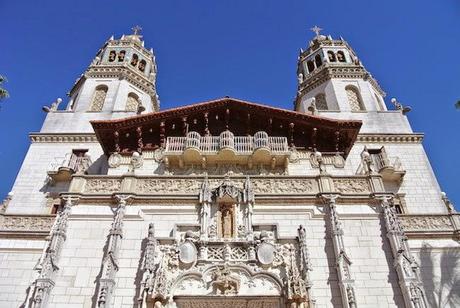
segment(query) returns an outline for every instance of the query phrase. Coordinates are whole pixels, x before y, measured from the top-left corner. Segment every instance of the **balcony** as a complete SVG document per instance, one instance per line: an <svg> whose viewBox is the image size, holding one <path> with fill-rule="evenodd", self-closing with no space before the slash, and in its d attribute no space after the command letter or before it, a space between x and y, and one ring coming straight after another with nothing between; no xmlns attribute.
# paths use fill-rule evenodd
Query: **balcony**
<svg viewBox="0 0 460 308"><path fill-rule="evenodd" d="M383 148L376 150L368 150L369 156L368 155L369 162L362 161L358 168L357 174L365 174L369 172L369 168L374 172L376 172L380 174L384 180L391 181L396 181L398 182L402 180L406 172L403 168L399 157L391 157L387 156L386 152Z"/></svg>
<svg viewBox="0 0 460 308"><path fill-rule="evenodd" d="M235 136L229 130L223 132L218 136L202 136L198 133L193 131L188 133L186 137L168 137L166 143L166 148L164 153L168 163L177 163L180 167L184 164L203 164L212 163L216 164L223 163L249 164L249 168L253 164L270 164L273 168L277 165L284 164L289 155L289 151L286 137L269 137L267 133L262 131L255 133L254 136Z"/></svg>
<svg viewBox="0 0 460 308"><path fill-rule="evenodd" d="M72 175L76 173L84 173L89 167L92 163L90 157L86 154L86 150L75 150L71 153L67 153L64 157L58 157L53 160L55 161L51 163L47 173L50 178L53 182L66 181L70 181Z"/></svg>

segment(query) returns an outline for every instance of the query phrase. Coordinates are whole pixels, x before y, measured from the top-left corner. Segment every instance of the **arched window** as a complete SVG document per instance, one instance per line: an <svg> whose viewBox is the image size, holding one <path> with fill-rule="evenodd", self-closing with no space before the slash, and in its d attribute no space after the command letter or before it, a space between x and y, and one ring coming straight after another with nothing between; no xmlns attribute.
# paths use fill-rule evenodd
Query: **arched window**
<svg viewBox="0 0 460 308"><path fill-rule="evenodd" d="M311 73L315 68L313 61L309 60L308 62L307 60L307 64L308 72Z"/></svg>
<svg viewBox="0 0 460 308"><path fill-rule="evenodd" d="M94 92L89 111L101 111L103 107L105 99L107 94L108 88L106 85L101 85L97 86Z"/></svg>
<svg viewBox="0 0 460 308"><path fill-rule="evenodd" d="M317 94L315 97L316 108L319 110L328 110L328 108L325 94L323 93L319 93L321 94Z"/></svg>
<svg viewBox="0 0 460 308"><path fill-rule="evenodd" d="M315 57L315 63L317 68L319 68L322 64L322 60L320 55L318 53Z"/></svg>
<svg viewBox="0 0 460 308"><path fill-rule="evenodd" d="M132 59L130 64L133 66L137 66L138 62L138 58L139 59L137 54L133 54Z"/></svg>
<svg viewBox="0 0 460 308"><path fill-rule="evenodd" d="M130 94L129 92L127 99L125 111L137 111L140 104L139 98L136 94L131 92Z"/></svg>
<svg viewBox="0 0 460 308"><path fill-rule="evenodd" d="M352 111L356 111L365 110L362 101L360 94L357 88L353 86L348 86L345 88L349 104Z"/></svg>
<svg viewBox="0 0 460 308"><path fill-rule="evenodd" d="M337 54L337 58L339 62L346 62L345 53L344 55L343 51L338 51Z"/></svg>
<svg viewBox="0 0 460 308"><path fill-rule="evenodd" d="M138 69L142 72L144 72L146 67L146 62L145 60L141 60L139 63Z"/></svg>
<svg viewBox="0 0 460 308"><path fill-rule="evenodd" d="M116 57L116 53L113 49L111 52L110 50L108 61L111 62L115 61Z"/></svg>
<svg viewBox="0 0 460 308"><path fill-rule="evenodd" d="M333 51L328 51L327 53L329 61L330 62L336 62L337 60L335 55Z"/></svg>
<svg viewBox="0 0 460 308"><path fill-rule="evenodd" d="M126 52L127 51L123 50L119 52L118 55L118 62L123 62L125 58Z"/></svg>

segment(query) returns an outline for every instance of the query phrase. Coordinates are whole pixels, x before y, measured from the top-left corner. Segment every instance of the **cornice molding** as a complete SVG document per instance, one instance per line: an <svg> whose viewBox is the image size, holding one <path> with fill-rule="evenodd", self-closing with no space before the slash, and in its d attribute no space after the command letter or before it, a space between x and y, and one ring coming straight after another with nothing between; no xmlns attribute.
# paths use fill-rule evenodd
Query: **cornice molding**
<svg viewBox="0 0 460 308"><path fill-rule="evenodd" d="M423 133L396 134L381 134L363 133L358 135L356 142L359 143L422 143L424 137Z"/></svg>
<svg viewBox="0 0 460 308"><path fill-rule="evenodd" d="M34 132L29 134L29 137L32 143L79 143L83 142L94 143L98 143L95 133L44 133Z"/></svg>
<svg viewBox="0 0 460 308"><path fill-rule="evenodd" d="M49 133L32 132L28 135L32 143L69 143L82 142L97 143L98 141L94 133ZM422 143L424 137L424 133L396 134L382 134L364 133L358 135L356 142L359 143Z"/></svg>

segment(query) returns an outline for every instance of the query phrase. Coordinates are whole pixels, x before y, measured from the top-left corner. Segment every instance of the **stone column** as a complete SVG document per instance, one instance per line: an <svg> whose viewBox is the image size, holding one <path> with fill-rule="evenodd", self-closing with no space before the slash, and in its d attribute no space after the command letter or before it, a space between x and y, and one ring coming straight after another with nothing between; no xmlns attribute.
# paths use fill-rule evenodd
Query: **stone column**
<svg viewBox="0 0 460 308"><path fill-rule="evenodd" d="M331 194L326 194L321 196L326 206L327 213L331 227L330 233L333 243L333 247L336 261L338 281L342 297L342 304L344 308L357 308L354 284L354 281L351 276L351 266L352 262L346 252L343 238L344 232L338 215L336 209L336 199L340 196Z"/></svg>
<svg viewBox="0 0 460 308"><path fill-rule="evenodd" d="M426 308L427 306L425 295L420 277L419 266L416 262L410 250L407 237L400 222L399 218L394 208L391 203L392 199L392 196L381 195L376 197L380 202L388 238L394 260L394 267L397 273L400 287L407 308Z"/></svg>
<svg viewBox="0 0 460 308"><path fill-rule="evenodd" d="M141 294L138 300L141 307L146 307L146 303L147 297L153 289L154 279L156 268L155 262L157 242L154 232L154 224L150 223L149 225L147 241L144 260L143 265L143 278L141 288Z"/></svg>
<svg viewBox="0 0 460 308"><path fill-rule="evenodd" d="M306 230L301 224L298 229L298 238L300 253L300 269L302 277L305 283L306 288L307 288L309 307L315 307L315 301L312 295L312 286L313 284L310 278L310 272L312 269L308 247L306 241Z"/></svg>
<svg viewBox="0 0 460 308"><path fill-rule="evenodd" d="M33 285L32 302L31 306L35 308L42 308L47 306L49 296L55 284L55 278L56 274L59 269L58 264L63 245L66 239L66 235L68 222L68 218L71 212L72 200L69 196L65 202L63 210L59 213L51 230L48 244L41 258L38 269L39 269L39 274Z"/></svg>
<svg viewBox="0 0 460 308"><path fill-rule="evenodd" d="M99 282L97 307L110 307L111 303L111 298L115 285L115 275L119 268L118 263L118 256L121 244L122 236L123 220L125 213L127 201L131 196L121 195L116 197L118 201L118 205L108 237L108 249L102 264L102 274Z"/></svg>

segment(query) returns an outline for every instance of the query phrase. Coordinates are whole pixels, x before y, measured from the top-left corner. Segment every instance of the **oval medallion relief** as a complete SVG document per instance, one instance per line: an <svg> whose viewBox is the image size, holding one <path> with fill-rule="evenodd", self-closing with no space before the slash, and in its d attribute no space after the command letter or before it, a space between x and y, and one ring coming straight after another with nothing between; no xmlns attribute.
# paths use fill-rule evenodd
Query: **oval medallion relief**
<svg viewBox="0 0 460 308"><path fill-rule="evenodd" d="M194 244L188 241L179 246L179 258L181 262L185 264L189 264L195 262L197 259L197 250Z"/></svg>
<svg viewBox="0 0 460 308"><path fill-rule="evenodd" d="M257 256L260 263L264 265L268 265L272 263L273 263L275 256L275 249L274 245L267 243L263 243L258 246L257 252Z"/></svg>

